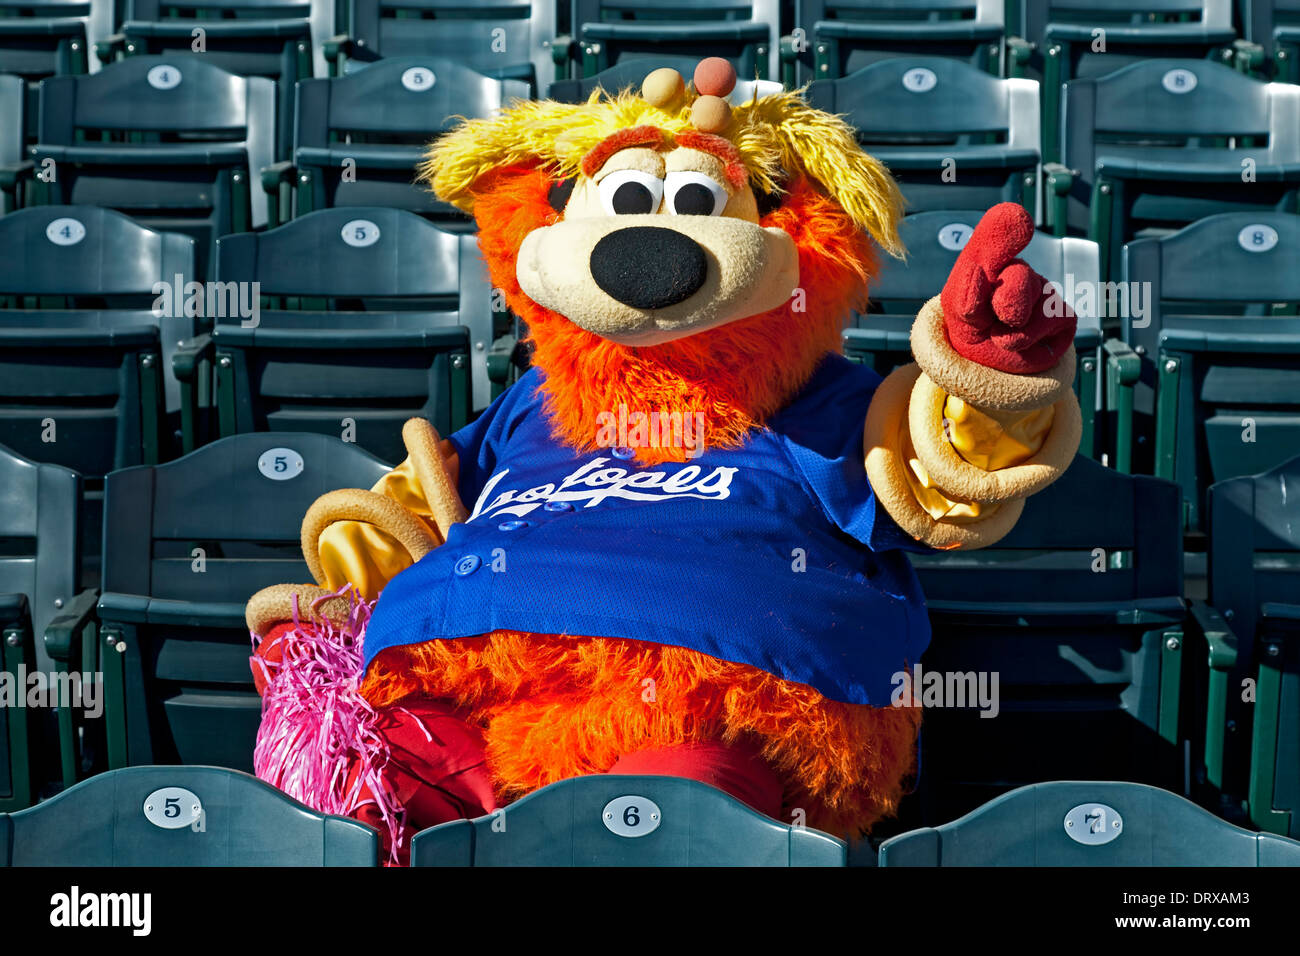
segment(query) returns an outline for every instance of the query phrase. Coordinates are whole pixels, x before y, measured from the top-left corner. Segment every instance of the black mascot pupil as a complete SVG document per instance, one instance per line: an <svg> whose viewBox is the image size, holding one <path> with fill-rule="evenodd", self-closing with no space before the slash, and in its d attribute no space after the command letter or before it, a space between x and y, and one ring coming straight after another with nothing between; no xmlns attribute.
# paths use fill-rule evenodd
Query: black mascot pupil
<svg viewBox="0 0 1300 956"><path fill-rule="evenodd" d="M714 210L714 197L711 191L701 184L697 183L689 183L679 188L673 198L674 212L680 215L711 215Z"/></svg>
<svg viewBox="0 0 1300 956"><path fill-rule="evenodd" d="M616 189L612 199L612 206L615 214L646 214L654 212L654 197L649 188L640 183L634 182L625 182Z"/></svg>

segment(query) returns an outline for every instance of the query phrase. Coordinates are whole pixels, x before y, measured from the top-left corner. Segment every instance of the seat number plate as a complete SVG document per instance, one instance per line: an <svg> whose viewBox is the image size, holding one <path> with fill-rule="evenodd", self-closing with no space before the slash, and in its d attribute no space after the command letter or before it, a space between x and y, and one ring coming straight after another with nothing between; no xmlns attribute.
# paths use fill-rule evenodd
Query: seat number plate
<svg viewBox="0 0 1300 956"><path fill-rule="evenodd" d="M1095 846L1106 844L1117 838L1123 831L1123 821L1121 816L1115 809L1103 804L1085 804L1074 807L1066 814L1063 823L1066 834L1074 841L1084 845Z"/></svg>
<svg viewBox="0 0 1300 956"><path fill-rule="evenodd" d="M192 792L184 788L176 787L166 787L154 791L147 796L143 805L143 812L149 822L162 829L179 829L192 826L201 818L203 811L200 799Z"/></svg>
<svg viewBox="0 0 1300 956"><path fill-rule="evenodd" d="M607 829L618 836L626 838L637 838L642 837L656 830L662 821L662 815L660 809L655 802L645 797L634 795L616 797L604 806L602 813L602 821Z"/></svg>

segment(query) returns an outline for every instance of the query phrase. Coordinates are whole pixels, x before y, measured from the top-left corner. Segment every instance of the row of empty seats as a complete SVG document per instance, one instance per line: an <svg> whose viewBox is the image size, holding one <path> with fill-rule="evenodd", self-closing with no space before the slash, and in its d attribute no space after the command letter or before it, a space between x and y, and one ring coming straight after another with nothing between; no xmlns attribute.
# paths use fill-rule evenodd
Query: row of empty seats
<svg viewBox="0 0 1300 956"><path fill-rule="evenodd" d="M1232 826L1172 793L1134 783L1065 781L1039 784L1012 791L958 820L901 834L883 843L878 854L864 854L827 834L763 817L716 789L694 781L644 776L596 776L565 780L535 792L492 815L429 828L413 836L410 861L416 867L587 866L714 866L837 867L854 864L887 867L990 866L1168 867L1173 866L1268 867L1300 865L1300 841ZM363 823L311 811L260 781L237 772L208 767L138 767L98 775L36 808L0 817L0 866L376 866L379 835Z"/></svg>

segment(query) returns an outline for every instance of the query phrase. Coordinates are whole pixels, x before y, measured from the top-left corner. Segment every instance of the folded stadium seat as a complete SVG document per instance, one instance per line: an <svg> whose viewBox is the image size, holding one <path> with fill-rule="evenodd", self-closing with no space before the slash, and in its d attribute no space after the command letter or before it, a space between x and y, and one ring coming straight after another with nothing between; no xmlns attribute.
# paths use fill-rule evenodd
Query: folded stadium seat
<svg viewBox="0 0 1300 956"><path fill-rule="evenodd" d="M1209 490L1210 546L1210 611L1221 615L1218 624L1237 659L1228 676L1227 713L1216 715L1220 736L1226 736L1222 749L1222 788L1231 796L1247 795L1250 819L1264 830L1300 838L1300 505L1295 494L1300 481L1300 455L1261 474L1234 478L1214 484ZM1253 686L1253 699L1243 700L1245 686ZM1248 731L1251 736L1248 763L1245 742Z"/></svg>
<svg viewBox="0 0 1300 956"><path fill-rule="evenodd" d="M911 213L939 209L986 209L1002 201L1020 202L1039 222L1038 201L1039 166L1038 85L1032 81L996 78L958 60L935 57L894 58L872 64L843 79L813 82L806 94L813 107L846 115L864 149L887 165L901 187Z"/></svg>
<svg viewBox="0 0 1300 956"><path fill-rule="evenodd" d="M278 163L262 173L262 186L271 193L272 225L288 218L290 188L296 189L296 215L315 209L346 206L386 206L417 211L444 227L465 233L474 230L473 220L450 205L437 201L426 187L414 185L416 164L421 161L431 139L450 128L458 117L487 117L514 98L527 98L529 91L525 81L491 79L451 59L428 56L390 57L345 76L301 81L298 85L295 146L292 161Z"/></svg>
<svg viewBox="0 0 1300 956"><path fill-rule="evenodd" d="M660 66L665 57L690 56L697 62L707 56L721 56L733 62L739 78L779 80L778 45L781 25L779 0L657 0L653 5L640 0L572 0L573 37L558 37L554 46L558 64L561 50L572 50L582 76L592 76L627 59L645 59L645 72ZM682 74L690 77L693 67Z"/></svg>
<svg viewBox="0 0 1300 956"><path fill-rule="evenodd" d="M91 569L98 564L103 475L115 468L159 461L172 451L180 416L179 389L164 370L179 341L194 334L197 320L177 305L169 309L159 295L160 283L170 292L194 276L195 243L187 236L150 230L115 211L89 206L44 206L25 209L0 219L0 361L0 443L34 460L56 463L75 470L85 478L84 564Z"/></svg>
<svg viewBox="0 0 1300 956"><path fill-rule="evenodd" d="M171 54L164 56L136 56L108 65L91 77L54 76L41 84L41 135L32 155L38 169L47 158L55 163L53 176L33 184L38 201L104 206L126 212L149 227L192 235L198 243L198 278L205 278L217 236L266 225L267 205L263 190L251 188L250 178L272 162L275 137L275 84L265 78L237 76L207 62L207 55Z"/></svg>
<svg viewBox="0 0 1300 956"><path fill-rule="evenodd" d="M411 855L412 866L494 867L505 866L846 866L847 854L845 842L809 827L787 825L753 810L722 791L694 780L661 776L595 775L564 780L535 791L496 813L471 820L458 820L427 829L413 837Z"/></svg>
<svg viewBox="0 0 1300 956"><path fill-rule="evenodd" d="M293 119L294 85L299 80L326 73L324 54L314 46L334 34L334 0L127 0L127 12L118 32L96 43L96 56L106 64L127 55L169 55L193 52L201 54L209 63L238 75L270 78L277 86L277 125L275 159L288 158L293 145ZM195 49L196 31L202 31L203 49Z"/></svg>
<svg viewBox="0 0 1300 956"><path fill-rule="evenodd" d="M991 548L914 556L934 633L914 681L912 698L926 705L918 791L920 819L924 826L951 819L1013 786L1053 779L1129 779L1184 791L1186 777L1199 768L1204 732L1189 706L1204 684L1205 640L1184 601L1178 488L1159 479L1123 475L1079 455L1059 481L1029 500L1014 531ZM897 700L909 698L900 684Z"/></svg>
<svg viewBox="0 0 1300 956"><path fill-rule="evenodd" d="M323 47L331 75L340 75L386 56L436 56L452 60L493 78L527 81L532 95L537 95L556 74L562 64L567 71L568 44L555 48L556 0L428 0L339 0L340 18L347 30L327 40Z"/></svg>
<svg viewBox="0 0 1300 956"><path fill-rule="evenodd" d="M67 636L69 658L80 661L87 645L76 638L88 630L104 678L107 763L110 768L157 763L211 764L250 771L261 708L249 667L250 645L243 607L253 593L276 582L312 580L301 554L301 517L316 498L336 488L369 488L392 467L352 444L310 433L262 433L231 436L165 465L129 468L111 473L106 482L102 590L78 596L78 615L67 614L58 622L60 639ZM74 742L61 734L61 750L68 753Z"/></svg>
<svg viewBox="0 0 1300 956"><path fill-rule="evenodd" d="M910 331L920 308L946 280L963 246L984 214L982 210L926 211L904 217L898 229L909 256L904 262L878 252L878 270L869 282L870 312L856 315L843 337L845 356L870 366L882 376L911 361ZM1080 453L1097 458L1109 445L1097 432L1099 374L1102 338L1096 292L1098 261L1097 244L1076 237L1056 238L1037 231L1020 257L1050 282L1057 283L1066 302L1074 308L1079 319L1074 343L1078 359L1075 387L1084 415Z"/></svg>
<svg viewBox="0 0 1300 956"><path fill-rule="evenodd" d="M1001 75L1005 0L796 0L794 29L781 39L782 80L791 88L815 80L847 76L874 62L898 56L932 55L953 58L995 75Z"/></svg>
<svg viewBox="0 0 1300 956"><path fill-rule="evenodd" d="M468 422L472 407L485 408L491 398L486 363L494 325L491 290L474 236L449 234L403 209L364 208L319 210L268 232L222 238L218 248L218 286L257 290L270 299L253 319L234 315L218 319L211 333L198 336L178 351L176 375L185 385L187 448L199 443L195 428L205 358L215 366L214 402L220 435L257 431L313 431L353 441L386 460L399 461L406 456L400 427L411 416L425 417L445 436Z"/></svg>
<svg viewBox="0 0 1300 956"><path fill-rule="evenodd" d="M26 87L21 77L0 74L0 217L12 211L23 203L23 188L32 171L32 164L26 157L24 126L24 116L26 112Z"/></svg>
<svg viewBox="0 0 1300 956"><path fill-rule="evenodd" d="M988 866L1055 867L1263 867L1300 865L1300 842L1236 827L1174 793L1137 783L1059 781L1023 787L1002 795L961 818L937 827L915 830L886 840L879 849L880 867Z"/></svg>
<svg viewBox="0 0 1300 956"><path fill-rule="evenodd" d="M89 44L112 31L115 0L0 0L0 74L18 75L24 83L28 121L27 138L33 140L36 134L36 110L39 82L48 76L94 72L100 64L88 55Z"/></svg>
<svg viewBox="0 0 1300 956"><path fill-rule="evenodd" d="M1162 58L1199 58L1229 63L1233 61L1235 32L1232 21L1232 0L1011 0L1019 5L1018 22L1022 34L1007 38L1008 75L1040 79L1043 84L1044 162L1062 161L1060 126L1062 84L1074 79L1096 77L1113 72L1129 64Z"/></svg>
<svg viewBox="0 0 1300 956"><path fill-rule="evenodd" d="M1300 246L1300 215L1274 212L1224 213L1202 219L1167 237L1136 240L1125 245L1123 278L1129 290L1138 290L1148 306L1145 317L1126 316L1122 331L1130 361L1141 369L1133 386L1108 392L1119 417L1134 419L1130 431L1136 436L1135 467L1175 481L1181 486L1188 529L1200 528L1205 490L1212 482L1264 470L1300 452L1300 281L1295 250Z"/></svg>
<svg viewBox="0 0 1300 956"><path fill-rule="evenodd" d="M1244 39L1236 42L1236 64L1242 71L1293 83L1300 81L1300 0L1241 0Z"/></svg>
<svg viewBox="0 0 1300 956"><path fill-rule="evenodd" d="M1250 210L1294 211L1300 189L1300 86L1256 81L1221 64L1195 60L1154 60L1130 65L1101 78L1073 81L1066 85L1063 127L1065 167L1047 167L1047 193L1052 204L1051 222L1057 234L1086 230L1102 247L1102 280L1119 276L1122 244L1131 239L1166 233L1213 213Z"/></svg>
<svg viewBox="0 0 1300 956"><path fill-rule="evenodd" d="M51 673L50 659L35 639L77 592L80 479L75 472L53 465L33 462L0 445L0 672L8 674L16 693L27 695L26 673ZM48 710L6 705L0 707L0 811L18 810L32 802L42 784L44 749L36 741L55 738L45 725Z"/></svg>
<svg viewBox="0 0 1300 956"><path fill-rule="evenodd" d="M680 55L657 57L654 62L636 58L625 59L595 75L578 78L558 80L550 85L546 97L563 102L577 103L585 102L593 90L599 87L612 95L629 88L638 93L650 70L663 67L675 69L689 80L700 61L700 57ZM782 90L782 84L774 80L757 80L740 78L727 98L733 105L747 102L757 96L765 96Z"/></svg>
<svg viewBox="0 0 1300 956"><path fill-rule="evenodd" d="M378 833L371 828L351 819L318 813L250 775L218 767L135 766L98 774L30 809L0 817L0 866L131 867L249 866L370 867L378 865Z"/></svg>

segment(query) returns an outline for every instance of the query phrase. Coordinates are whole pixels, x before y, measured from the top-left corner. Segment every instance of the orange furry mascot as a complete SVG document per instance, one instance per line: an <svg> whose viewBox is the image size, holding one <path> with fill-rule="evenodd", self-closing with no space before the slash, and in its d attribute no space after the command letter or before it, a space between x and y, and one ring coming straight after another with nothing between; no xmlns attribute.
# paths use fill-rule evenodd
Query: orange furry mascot
<svg viewBox="0 0 1300 956"><path fill-rule="evenodd" d="M439 197L473 213L492 280L527 327L534 366L473 424L444 441L420 420L403 431L410 457L372 489L326 494L305 517L302 545L317 584L271 588L249 601L248 624L262 640L253 661L265 708L256 761L259 774L320 809L353 814L380 827L396 860L417 828L484 813L558 779L610 772L688 775L726 790L762 812L851 836L896 810L913 763L918 711L890 705L890 693L929 641L924 603L904 551L980 547L1011 530L1027 497L1056 479L1078 449L1079 413L1072 393L1074 316L1016 255L1033 233L1020 206L997 206L975 232L944 290L924 307L913 329L915 363L881 379L835 354L850 310L864 308L876 244L897 255L901 196L885 168L857 148L850 128L789 92L728 104L735 77L724 61L706 60L689 86L671 69L652 72L640 93L596 94L586 103L520 102L493 119L467 121L432 147L422 171Z"/></svg>

